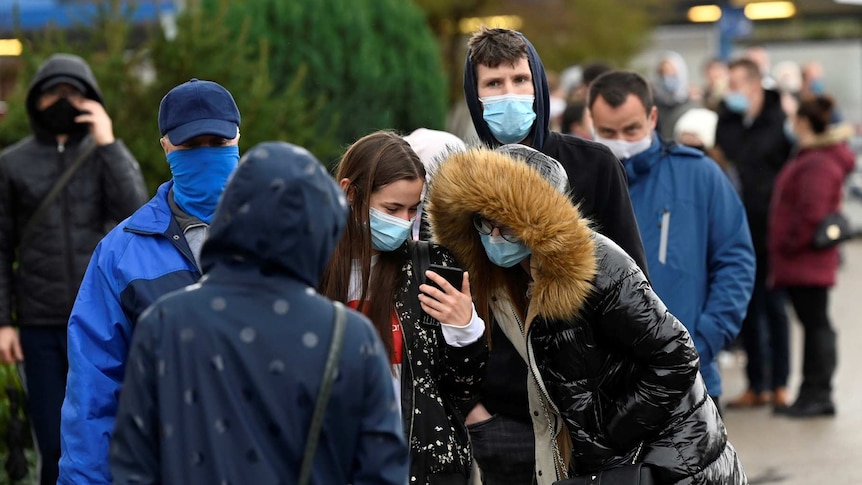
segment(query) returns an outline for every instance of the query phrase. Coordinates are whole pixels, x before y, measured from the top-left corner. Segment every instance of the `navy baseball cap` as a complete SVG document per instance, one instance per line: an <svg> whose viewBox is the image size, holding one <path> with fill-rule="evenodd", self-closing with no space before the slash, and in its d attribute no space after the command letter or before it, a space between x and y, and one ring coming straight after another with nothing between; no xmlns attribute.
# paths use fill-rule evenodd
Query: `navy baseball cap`
<svg viewBox="0 0 862 485"><path fill-rule="evenodd" d="M164 96L160 103L158 120L160 133L167 136L172 145L181 145L198 136L209 135L232 139L237 136L240 123L240 114L232 95L223 87L216 82L194 79L173 88Z"/></svg>

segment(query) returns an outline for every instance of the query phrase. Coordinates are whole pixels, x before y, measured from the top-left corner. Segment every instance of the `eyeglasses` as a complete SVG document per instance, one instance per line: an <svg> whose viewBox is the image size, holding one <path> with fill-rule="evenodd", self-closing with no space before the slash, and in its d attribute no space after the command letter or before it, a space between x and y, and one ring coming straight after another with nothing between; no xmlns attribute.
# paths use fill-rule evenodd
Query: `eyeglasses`
<svg viewBox="0 0 862 485"><path fill-rule="evenodd" d="M479 215L475 215L473 218L473 225L480 234L485 235L491 235L491 234L495 228L499 230L501 236L506 241L514 243L520 242L519 238L510 227L491 221Z"/></svg>

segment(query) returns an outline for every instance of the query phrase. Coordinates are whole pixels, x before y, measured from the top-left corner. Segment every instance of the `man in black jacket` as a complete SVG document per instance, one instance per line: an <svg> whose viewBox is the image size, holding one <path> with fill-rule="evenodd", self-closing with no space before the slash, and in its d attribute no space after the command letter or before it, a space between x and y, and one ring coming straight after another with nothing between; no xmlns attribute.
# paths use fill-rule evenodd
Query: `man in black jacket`
<svg viewBox="0 0 862 485"><path fill-rule="evenodd" d="M750 388L739 398L727 404L731 408L758 406L771 403L779 410L787 405L787 380L789 372L789 333L784 293L767 287L767 224L770 201L776 176L787 161L792 147L786 128L786 119L778 92L763 88L761 71L756 63L749 59L738 59L729 64L730 76L728 90L720 107L715 143L722 151L725 159L737 169L741 181L743 202L745 207L756 256L756 272L754 289L742 327L741 334L747 355L747 375Z"/></svg>
<svg viewBox="0 0 862 485"><path fill-rule="evenodd" d="M114 138L111 120L104 108L101 92L87 63L79 57L67 54L55 54L40 66L31 83L26 102L33 134L0 153L0 256L2 263L0 274L0 361L7 363L26 360L25 374L29 399L29 411L41 456L41 481L42 485L56 483L60 453L60 410L64 395L68 367L66 348L66 325L85 270L94 248L110 226L126 218L146 200L146 189L138 163L122 142ZM71 166L75 168L65 183L57 183Z"/></svg>
<svg viewBox="0 0 862 485"><path fill-rule="evenodd" d="M606 146L549 130L549 98L547 78L540 58L531 43L520 33L512 30L483 28L470 39L465 64L465 96L478 136L483 143L491 147L515 143L529 146L560 162L568 175L572 201L577 204L581 214L593 222L595 230L605 235L622 247L646 273L647 268L645 255L631 203L624 168ZM523 360L497 325L491 327L492 348L482 391L483 399L467 417L468 424L478 423L497 415L496 423L506 427L498 442L503 446L511 445L517 447L497 451L508 463L523 462L527 464L525 481L530 479L534 451L527 400L527 369ZM474 450L475 457L480 466L486 483L508 482L520 484L521 477L508 476L499 463L484 462L480 451Z"/></svg>

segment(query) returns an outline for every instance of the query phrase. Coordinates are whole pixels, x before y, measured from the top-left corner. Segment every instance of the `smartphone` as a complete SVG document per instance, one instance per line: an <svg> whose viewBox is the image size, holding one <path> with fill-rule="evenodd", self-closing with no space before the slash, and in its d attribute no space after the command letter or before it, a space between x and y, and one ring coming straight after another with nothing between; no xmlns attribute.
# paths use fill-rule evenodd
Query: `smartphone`
<svg viewBox="0 0 862 485"><path fill-rule="evenodd" d="M450 267L434 264L430 264L428 270L435 272L446 279L452 286L460 291L462 286L464 270L456 267ZM429 285L442 290L438 284L426 276L425 277L425 284Z"/></svg>

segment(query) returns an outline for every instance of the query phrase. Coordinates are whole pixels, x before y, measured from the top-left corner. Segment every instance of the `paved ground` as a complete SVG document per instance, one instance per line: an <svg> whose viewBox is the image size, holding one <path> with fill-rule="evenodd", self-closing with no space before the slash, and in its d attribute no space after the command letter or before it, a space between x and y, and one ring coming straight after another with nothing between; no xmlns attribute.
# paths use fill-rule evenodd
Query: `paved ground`
<svg viewBox="0 0 862 485"><path fill-rule="evenodd" d="M846 244L844 253L845 263L841 270L837 287L833 290L831 300L831 315L839 338L839 367L835 381L835 397L838 414L835 418L821 418L809 420L794 420L772 415L768 409L725 412L725 419L731 441L739 452L751 483L777 483L782 485L813 484L862 484L862 322L862 240ZM722 370L726 400L744 391L744 359L725 361ZM801 367L801 332L791 309L793 366L790 385L793 390L798 386Z"/></svg>

